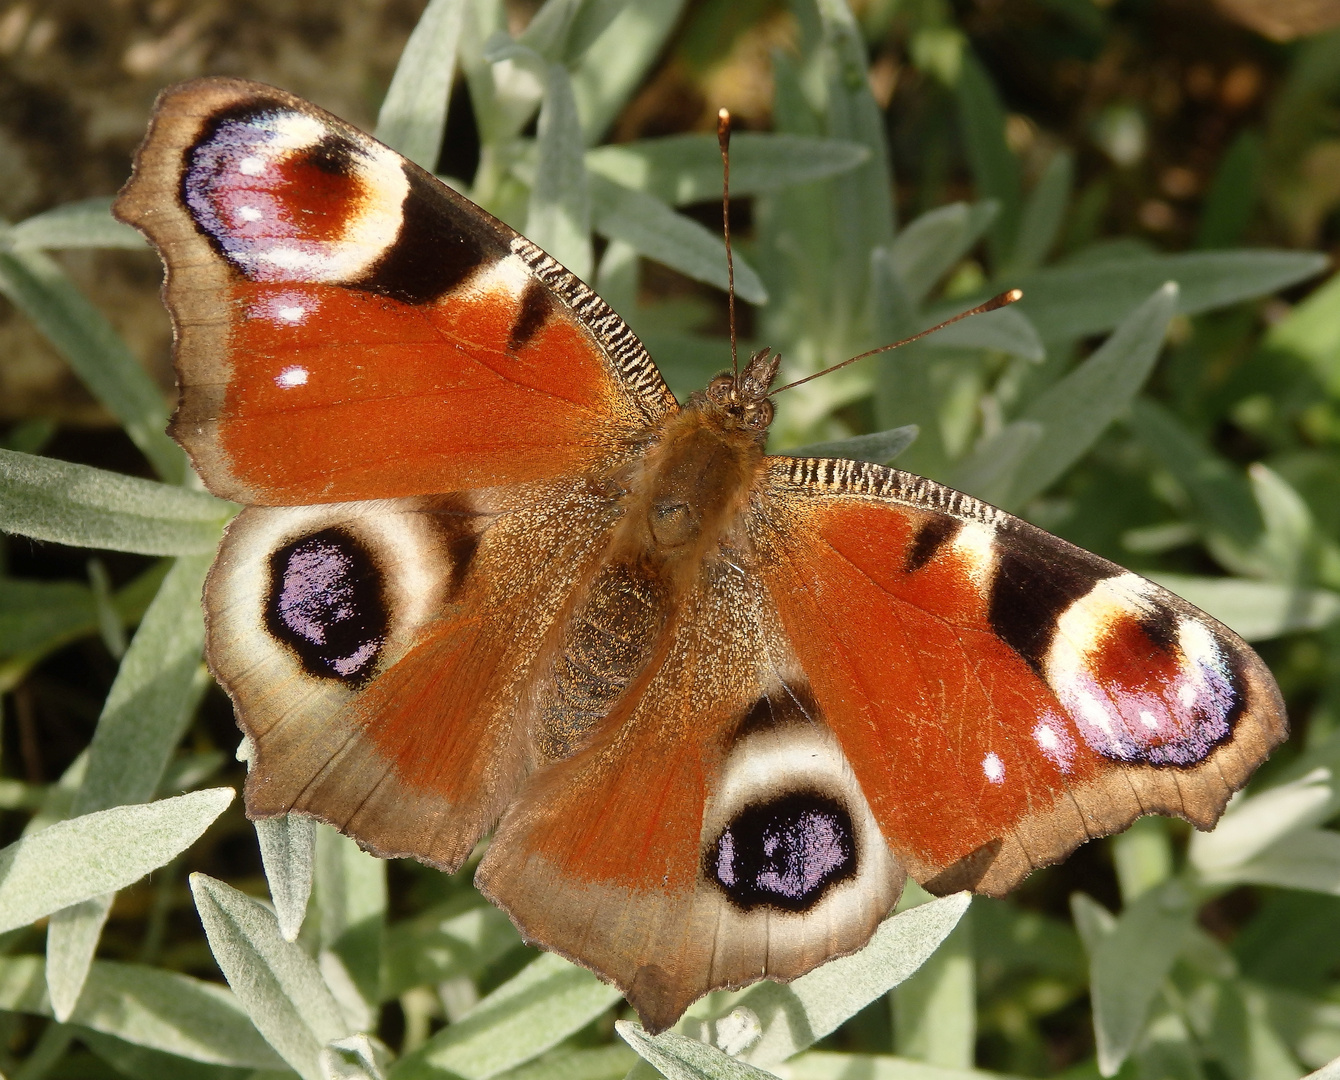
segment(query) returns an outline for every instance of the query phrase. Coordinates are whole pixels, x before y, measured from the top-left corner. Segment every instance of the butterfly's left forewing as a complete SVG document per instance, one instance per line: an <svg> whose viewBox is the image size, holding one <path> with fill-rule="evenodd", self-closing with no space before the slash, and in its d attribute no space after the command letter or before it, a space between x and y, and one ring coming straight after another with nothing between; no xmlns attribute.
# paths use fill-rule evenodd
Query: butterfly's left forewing
<svg viewBox="0 0 1340 1080"><path fill-rule="evenodd" d="M1036 867L1058 861L1086 839L1118 831L1142 813L1172 813L1206 829L1288 729L1277 687L1258 656L1229 629L1158 586L986 504L911 474L856 461L771 458L755 526L761 574L791 644L893 850L914 877L937 892L968 888L998 896Z"/></svg>
<svg viewBox="0 0 1340 1080"><path fill-rule="evenodd" d="M676 405L639 341L599 298L540 249L380 143L311 104L268 86L214 77L165 90L116 213L148 234L169 267L165 296L177 330L176 360L181 402L171 427L212 492L251 505L298 505L431 494L572 475L607 462Z"/></svg>

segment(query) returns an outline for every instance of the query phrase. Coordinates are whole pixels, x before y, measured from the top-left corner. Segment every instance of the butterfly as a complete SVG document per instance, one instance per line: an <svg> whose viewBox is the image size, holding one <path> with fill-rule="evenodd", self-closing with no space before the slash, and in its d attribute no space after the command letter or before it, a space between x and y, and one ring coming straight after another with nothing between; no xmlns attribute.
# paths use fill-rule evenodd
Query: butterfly
<svg viewBox="0 0 1340 1080"><path fill-rule="evenodd" d="M215 77L165 90L115 214L146 233L165 260L181 398L170 428L212 493L245 505L224 536L205 589L208 660L254 746L245 803L253 819L298 811L334 825L371 851L455 871L492 830L475 881L530 940L616 983L652 1032L667 1028L702 994L766 977L785 981L862 946L896 903L908 874L932 892L1005 893L1031 872L1147 813L1174 814L1207 829L1287 729L1280 693L1262 660L1230 630L1158 586L1002 511L925 478L862 461L765 455L777 358L763 353L679 405L633 332L595 293L538 247L382 144L303 100L261 84Z"/></svg>

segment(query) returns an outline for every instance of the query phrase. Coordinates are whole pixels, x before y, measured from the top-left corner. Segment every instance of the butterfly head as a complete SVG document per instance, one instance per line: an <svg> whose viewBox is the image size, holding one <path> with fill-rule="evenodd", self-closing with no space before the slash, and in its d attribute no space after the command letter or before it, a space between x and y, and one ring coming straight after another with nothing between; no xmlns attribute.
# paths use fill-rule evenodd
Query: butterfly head
<svg viewBox="0 0 1340 1080"><path fill-rule="evenodd" d="M705 397L720 415L722 425L727 429L742 429L756 434L761 441L774 417L774 409L767 396L780 364L780 356L766 348L752 356L738 379L730 374L718 375L707 387Z"/></svg>

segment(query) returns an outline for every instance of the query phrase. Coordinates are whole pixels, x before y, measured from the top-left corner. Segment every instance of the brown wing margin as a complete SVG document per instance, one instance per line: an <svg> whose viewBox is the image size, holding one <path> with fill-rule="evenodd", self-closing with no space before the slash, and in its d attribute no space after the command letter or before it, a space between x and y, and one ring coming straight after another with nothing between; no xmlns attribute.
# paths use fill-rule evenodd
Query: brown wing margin
<svg viewBox="0 0 1340 1080"><path fill-rule="evenodd" d="M1279 690L1259 657L1228 628L1153 584L978 500L920 477L862 462L778 458L767 478L756 538L765 565L764 578L796 655L867 796L891 847L918 880L940 892L969 887L988 894L1006 893L1034 868L1060 860L1084 840L1121 830L1143 813L1174 814L1209 829L1229 799L1288 732Z"/></svg>

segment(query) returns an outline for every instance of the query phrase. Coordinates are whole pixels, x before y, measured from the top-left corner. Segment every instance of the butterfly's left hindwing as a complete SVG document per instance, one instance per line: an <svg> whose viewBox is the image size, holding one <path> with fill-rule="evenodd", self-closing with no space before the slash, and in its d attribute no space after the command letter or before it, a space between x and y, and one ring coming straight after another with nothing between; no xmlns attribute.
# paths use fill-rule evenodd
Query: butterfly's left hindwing
<svg viewBox="0 0 1340 1080"><path fill-rule="evenodd" d="M1275 682L1254 652L1227 628L1160 587L1003 512L923 478L865 463L816 459L773 459L755 529L762 575L787 636L893 850L913 876L936 892L965 888L1001 895L1037 867L1058 861L1084 840L1121 830L1142 813L1170 813L1209 829L1233 794L1288 730Z"/></svg>
<svg viewBox="0 0 1340 1080"><path fill-rule="evenodd" d="M146 231L168 264L166 296L177 330L176 362L182 399L171 428L214 493L251 505L294 505L432 494L576 474L627 451L626 443L674 406L674 400L636 338L597 296L534 245L383 145L310 104L270 87L233 79L204 79L164 92L132 178L114 208L120 218Z"/></svg>

